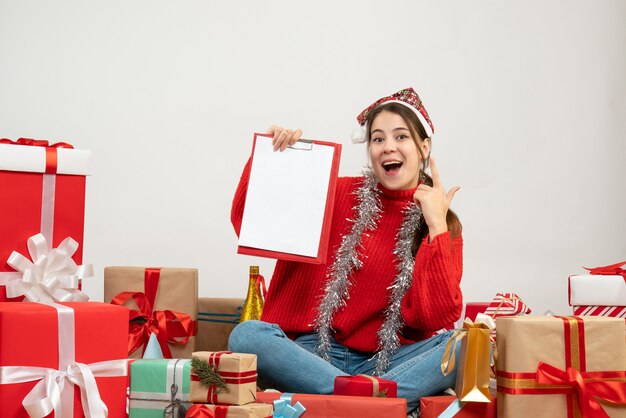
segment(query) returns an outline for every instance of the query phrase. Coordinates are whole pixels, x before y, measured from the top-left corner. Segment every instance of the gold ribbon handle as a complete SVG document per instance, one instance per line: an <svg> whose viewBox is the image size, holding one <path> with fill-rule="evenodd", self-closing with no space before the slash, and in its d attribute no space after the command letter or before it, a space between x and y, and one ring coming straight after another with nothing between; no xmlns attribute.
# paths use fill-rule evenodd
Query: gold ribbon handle
<svg viewBox="0 0 626 418"><path fill-rule="evenodd" d="M450 374L454 369L456 365L456 355L457 343L465 337L467 333L467 329L465 327L462 329L455 330L453 334L446 344L446 347L441 362L441 370L443 375L446 376Z"/></svg>

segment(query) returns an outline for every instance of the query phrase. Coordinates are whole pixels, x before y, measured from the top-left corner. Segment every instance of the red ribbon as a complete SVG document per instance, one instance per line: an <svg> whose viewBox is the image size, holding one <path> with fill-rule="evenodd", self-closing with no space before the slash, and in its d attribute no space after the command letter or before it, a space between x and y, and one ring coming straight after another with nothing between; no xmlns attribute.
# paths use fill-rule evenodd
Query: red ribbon
<svg viewBox="0 0 626 418"><path fill-rule="evenodd" d="M626 404L626 383L613 381L586 381L581 372L572 367L562 370L543 362L539 362L537 369L536 381L541 384L560 385L568 386L576 393L579 407L583 417L605 418L609 417L600 404L595 398L600 398L608 402L616 404Z"/></svg>
<svg viewBox="0 0 626 418"><path fill-rule="evenodd" d="M626 260L612 265L590 268L583 267L591 273L589 274L606 275L619 275L623 276L626 281L626 269L621 268L621 266L626 265Z"/></svg>
<svg viewBox="0 0 626 418"><path fill-rule="evenodd" d="M228 406L217 405L213 405L214 409L213 411L206 406L202 404L194 404L187 410L186 418L226 418L227 416Z"/></svg>
<svg viewBox="0 0 626 418"><path fill-rule="evenodd" d="M265 280L263 276L261 275L257 275L256 278L255 287L256 285L256 291L258 292L262 291L262 295L264 300L266 299L266 295L267 291Z"/></svg>
<svg viewBox="0 0 626 418"><path fill-rule="evenodd" d="M58 142L53 144L49 144L49 141L45 140L37 140L29 138L19 138L16 142L6 138L0 139L0 143L5 144L21 145L30 146L38 146L54 148L68 148L73 149L73 146L71 144L63 142Z"/></svg>
<svg viewBox="0 0 626 418"><path fill-rule="evenodd" d="M167 343L185 345L191 336L195 335L196 329L195 323L189 315L169 310L159 311L153 311L160 275L160 268L146 268L144 280L145 292L121 292L112 299L111 303L117 305L123 305L132 298L137 305L138 310L130 310L129 349L129 355L143 345L144 351L151 334L155 333L165 359L173 357Z"/></svg>
<svg viewBox="0 0 626 418"><path fill-rule="evenodd" d="M29 138L19 138L16 142L6 138L0 139L0 144L6 144L30 146L36 146L45 147L46 155L46 163L45 174L55 174L57 171L57 148L65 148L74 149L71 144L63 142L59 142L51 144L46 140L37 140Z"/></svg>

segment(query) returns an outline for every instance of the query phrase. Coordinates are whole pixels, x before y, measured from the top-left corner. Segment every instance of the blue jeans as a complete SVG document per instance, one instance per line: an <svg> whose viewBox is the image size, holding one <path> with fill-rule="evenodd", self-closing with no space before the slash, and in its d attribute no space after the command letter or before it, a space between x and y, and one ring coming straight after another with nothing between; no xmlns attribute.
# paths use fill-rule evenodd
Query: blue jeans
<svg viewBox="0 0 626 418"><path fill-rule="evenodd" d="M260 321L250 320L239 324L229 336L229 351L257 354L259 385L287 392L329 394L333 393L335 377L347 375L372 374L376 363L373 353L367 353L351 350L332 340L331 345L331 362L327 362L315 354L317 334L305 334L292 341L277 325ZM418 408L420 397L436 395L453 386L456 378L456 370L447 376L443 376L440 367L446 344L453 333L447 332L410 345L401 346L393 356L389 370L380 377L397 382L398 390L398 397L406 398L409 411Z"/></svg>

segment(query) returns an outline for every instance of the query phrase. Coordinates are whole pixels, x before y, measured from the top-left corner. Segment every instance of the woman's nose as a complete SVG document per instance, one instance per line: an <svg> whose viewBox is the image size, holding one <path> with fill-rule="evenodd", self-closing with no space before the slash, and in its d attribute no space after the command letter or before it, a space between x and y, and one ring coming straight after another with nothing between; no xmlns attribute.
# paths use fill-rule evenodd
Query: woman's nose
<svg viewBox="0 0 626 418"><path fill-rule="evenodd" d="M384 151L387 152L391 152L395 150L395 142L392 140L394 139L386 139L384 143Z"/></svg>

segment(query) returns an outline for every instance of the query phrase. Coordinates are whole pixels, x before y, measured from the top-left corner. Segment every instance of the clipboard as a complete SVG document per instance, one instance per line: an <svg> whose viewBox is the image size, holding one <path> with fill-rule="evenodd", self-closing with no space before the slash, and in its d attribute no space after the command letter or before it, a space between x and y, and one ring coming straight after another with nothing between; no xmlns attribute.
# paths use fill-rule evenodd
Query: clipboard
<svg viewBox="0 0 626 418"><path fill-rule="evenodd" d="M240 254L317 264L321 264L326 262L341 150L341 144L315 140L301 140L281 152L273 152L271 135L255 133L253 144L250 175L237 251Z"/></svg>

